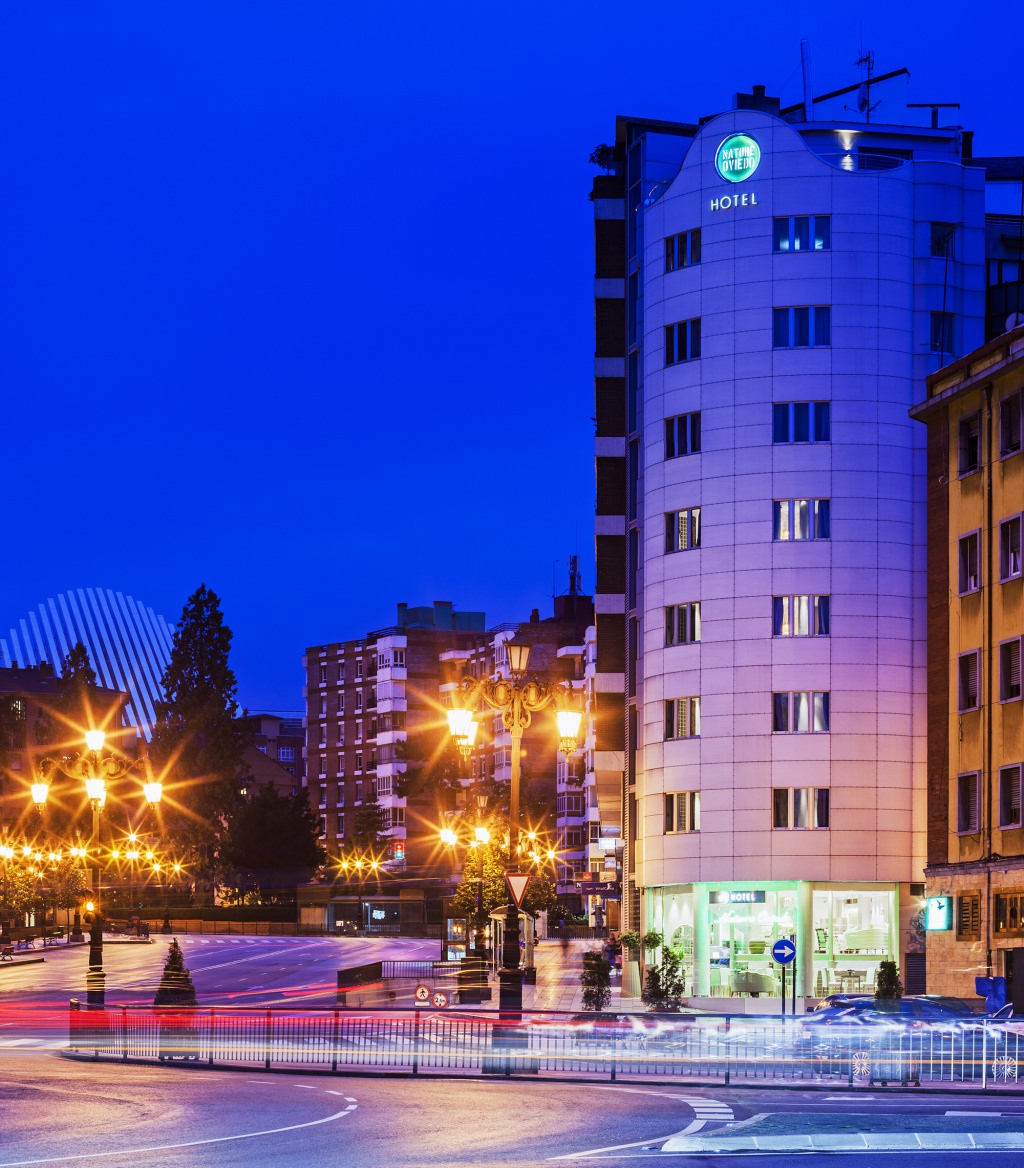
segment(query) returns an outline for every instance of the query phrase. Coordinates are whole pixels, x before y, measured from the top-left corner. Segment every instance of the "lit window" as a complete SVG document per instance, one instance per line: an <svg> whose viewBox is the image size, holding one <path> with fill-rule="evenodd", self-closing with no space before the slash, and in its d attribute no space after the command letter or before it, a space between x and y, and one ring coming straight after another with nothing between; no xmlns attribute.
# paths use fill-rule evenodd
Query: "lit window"
<svg viewBox="0 0 1024 1168"><path fill-rule="evenodd" d="M665 608L666 645L672 645L699 642L701 630L700 601L695 601L680 605L669 606Z"/></svg>
<svg viewBox="0 0 1024 1168"><path fill-rule="evenodd" d="M792 692L775 692L772 696L772 733L830 733L830 693L826 691L796 691Z"/></svg>
<svg viewBox="0 0 1024 1168"><path fill-rule="evenodd" d="M773 636L779 637L800 636L828 636L830 632L830 596L826 595L773 596Z"/></svg>
<svg viewBox="0 0 1024 1168"><path fill-rule="evenodd" d="M666 793L664 797L664 834L697 832L700 828L700 793L696 791Z"/></svg>
<svg viewBox="0 0 1024 1168"><path fill-rule="evenodd" d="M830 538L830 500L826 499L773 500L773 541L818 540Z"/></svg>
<svg viewBox="0 0 1024 1168"><path fill-rule="evenodd" d="M773 218L773 247L776 252L801 252L829 250L831 246L831 225L829 216L791 216Z"/></svg>
<svg viewBox="0 0 1024 1168"><path fill-rule="evenodd" d="M701 535L700 508L696 507L665 514L666 528L665 551L670 552L697 549L701 546Z"/></svg>
<svg viewBox="0 0 1024 1168"><path fill-rule="evenodd" d="M826 829L830 827L830 790L826 788L774 788L772 794L773 828L778 830L815 829Z"/></svg>
<svg viewBox="0 0 1024 1168"><path fill-rule="evenodd" d="M700 735L700 697L688 697L687 698L669 699L664 702L665 718L665 740L696 737Z"/></svg>
<svg viewBox="0 0 1024 1168"><path fill-rule="evenodd" d="M824 347L831 345L830 332L830 316L831 310L829 306L798 306L773 309L773 347L778 348L813 347Z"/></svg>

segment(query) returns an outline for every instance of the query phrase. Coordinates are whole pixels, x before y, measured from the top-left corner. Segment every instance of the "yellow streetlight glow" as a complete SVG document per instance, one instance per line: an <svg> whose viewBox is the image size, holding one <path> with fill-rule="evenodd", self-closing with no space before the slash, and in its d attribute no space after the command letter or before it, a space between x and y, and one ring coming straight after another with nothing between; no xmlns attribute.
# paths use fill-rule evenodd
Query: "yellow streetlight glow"
<svg viewBox="0 0 1024 1168"><path fill-rule="evenodd" d="M103 748L105 741L105 731L94 729L86 732L85 738L88 749L93 752L100 752Z"/></svg>
<svg viewBox="0 0 1024 1168"><path fill-rule="evenodd" d="M486 827L480 826L475 829L475 837L477 842L485 845L490 842L490 832Z"/></svg>
<svg viewBox="0 0 1024 1168"><path fill-rule="evenodd" d="M105 801L105 779L98 777L90 777L85 780L86 793L91 803L101 804Z"/></svg>
<svg viewBox="0 0 1024 1168"><path fill-rule="evenodd" d="M45 782L35 782L31 784L31 795L33 803L41 810L47 801L49 790L49 784Z"/></svg>
<svg viewBox="0 0 1024 1168"><path fill-rule="evenodd" d="M454 830L450 828L443 828L440 832L440 838L442 843L449 846L454 846L457 842L457 836Z"/></svg>
<svg viewBox="0 0 1024 1168"><path fill-rule="evenodd" d="M453 738L460 739L468 738L471 732L470 727L474 725L473 711L467 708L460 707L447 710L447 717L450 733ZM476 731L472 731L474 738Z"/></svg>
<svg viewBox="0 0 1024 1168"><path fill-rule="evenodd" d="M148 804L159 804L162 800L162 783L156 780L147 782L143 785L144 795Z"/></svg>

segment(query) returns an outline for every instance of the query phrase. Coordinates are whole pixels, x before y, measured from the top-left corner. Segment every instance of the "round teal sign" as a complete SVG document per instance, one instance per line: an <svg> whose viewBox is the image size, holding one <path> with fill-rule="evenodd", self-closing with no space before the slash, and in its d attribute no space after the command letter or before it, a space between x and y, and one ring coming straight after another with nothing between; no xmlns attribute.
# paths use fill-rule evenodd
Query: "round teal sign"
<svg viewBox="0 0 1024 1168"><path fill-rule="evenodd" d="M740 182L750 177L758 167L761 155L760 148L756 140L747 134L737 134L729 137L722 142L716 151L715 160L716 169L722 178L731 182Z"/></svg>

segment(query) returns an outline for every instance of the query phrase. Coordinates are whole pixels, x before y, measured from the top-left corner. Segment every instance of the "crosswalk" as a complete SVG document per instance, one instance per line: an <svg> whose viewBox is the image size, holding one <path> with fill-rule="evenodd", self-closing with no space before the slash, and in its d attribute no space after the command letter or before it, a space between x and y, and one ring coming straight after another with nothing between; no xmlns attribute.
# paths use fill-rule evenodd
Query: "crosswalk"
<svg viewBox="0 0 1024 1168"><path fill-rule="evenodd" d="M678 1096L681 1100L693 1108L696 1120L725 1122L734 1119L733 1109L727 1104L717 1100L700 1097Z"/></svg>
<svg viewBox="0 0 1024 1168"><path fill-rule="evenodd" d="M0 1038L0 1049L43 1049L54 1050L65 1049L68 1045L68 1040L66 1036L61 1038L48 1037Z"/></svg>

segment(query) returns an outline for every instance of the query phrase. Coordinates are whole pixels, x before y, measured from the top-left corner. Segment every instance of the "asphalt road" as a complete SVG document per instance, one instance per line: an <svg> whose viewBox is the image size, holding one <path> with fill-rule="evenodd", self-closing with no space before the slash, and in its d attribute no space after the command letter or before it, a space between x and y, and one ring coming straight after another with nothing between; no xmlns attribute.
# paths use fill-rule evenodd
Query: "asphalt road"
<svg viewBox="0 0 1024 1168"><path fill-rule="evenodd" d="M785 1090L755 1087L684 1088L671 1083L624 1084L368 1075L340 1077L66 1060L57 1053L66 1043L68 997L83 994L87 952L74 949L47 950L45 963L0 969L0 1168L31 1164L116 1165L193 1168L288 1164L290 1168L319 1168L324 1165L495 1168L500 1165L578 1164L633 1165L643 1159L678 1165L721 1163L727 1158L661 1152L664 1140L683 1131L720 1132L756 1115L802 1113L828 1121L843 1114L917 1116L924 1131L931 1117L960 1113L963 1131L970 1130L976 1115L1020 1117L1016 1129L1024 1132L1024 1097L961 1092ZM204 1004L330 1004L339 968L385 957L430 958L436 942L343 938L180 938L186 959ZM109 1003L151 1002L167 950L164 937L151 946L110 945L104 951ZM1022 1154L972 1151L971 1158L993 1168L1018 1168ZM963 1153L919 1153L926 1168L962 1168ZM843 1154L844 1165L877 1167L893 1153ZM744 1155L744 1165L788 1162L789 1156ZM801 1153L800 1164L824 1162L824 1155Z"/></svg>

